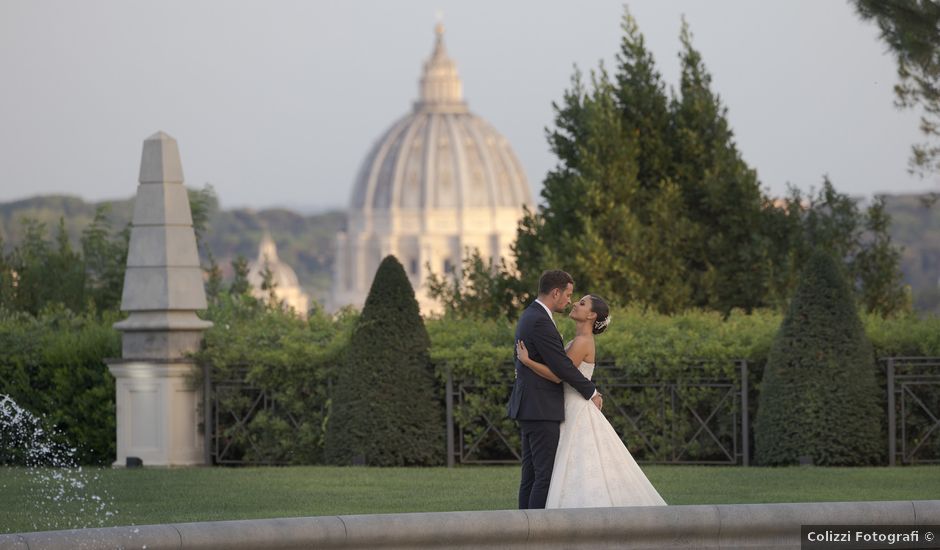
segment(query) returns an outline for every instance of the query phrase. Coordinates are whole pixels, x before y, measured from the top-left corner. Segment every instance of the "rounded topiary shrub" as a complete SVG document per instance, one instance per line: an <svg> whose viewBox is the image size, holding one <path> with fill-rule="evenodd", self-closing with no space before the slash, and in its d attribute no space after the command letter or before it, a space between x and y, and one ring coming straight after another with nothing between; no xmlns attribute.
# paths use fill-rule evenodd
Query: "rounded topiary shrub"
<svg viewBox="0 0 940 550"><path fill-rule="evenodd" d="M353 331L346 359L337 375L326 436L325 455L327 462L340 465L361 464L378 466L427 465L439 464L443 458L445 425L432 371L429 352L430 343L412 287L401 264L394 256L388 256L380 263L360 317Z"/></svg>
<svg viewBox="0 0 940 550"><path fill-rule="evenodd" d="M876 463L881 459L883 440L881 433L882 398L878 392L872 348L858 315L851 291L834 258L828 253L816 250L806 264L799 284L771 348L761 384L755 427L756 460L763 465L797 464L801 457L809 457L816 465L858 465Z"/></svg>

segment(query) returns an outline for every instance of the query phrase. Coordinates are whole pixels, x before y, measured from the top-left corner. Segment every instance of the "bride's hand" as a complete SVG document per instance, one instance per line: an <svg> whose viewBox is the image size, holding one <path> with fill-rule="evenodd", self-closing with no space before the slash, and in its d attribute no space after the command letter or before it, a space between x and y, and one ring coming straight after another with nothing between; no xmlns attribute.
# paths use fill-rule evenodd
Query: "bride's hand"
<svg viewBox="0 0 940 550"><path fill-rule="evenodd" d="M529 359L528 352L523 341L518 339L516 347L517 356L522 363L526 364Z"/></svg>

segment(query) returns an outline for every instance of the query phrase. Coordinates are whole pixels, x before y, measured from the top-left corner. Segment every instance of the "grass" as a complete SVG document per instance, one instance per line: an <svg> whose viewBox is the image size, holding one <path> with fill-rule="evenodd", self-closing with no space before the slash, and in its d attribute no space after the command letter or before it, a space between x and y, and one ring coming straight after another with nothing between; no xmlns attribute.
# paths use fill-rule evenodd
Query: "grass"
<svg viewBox="0 0 940 550"><path fill-rule="evenodd" d="M116 515L103 520L78 502L45 501L36 497L36 476L21 468L0 468L0 533L81 527L302 516L501 509L514 509L519 474L518 467L475 467L416 469L338 468L332 467L293 467L285 468L252 468L106 469L87 472L85 477L96 478L84 491L89 494L109 495ZM940 465L893 468L759 468L650 465L643 469L669 504L706 504L881 500L929 500L940 496Z"/></svg>

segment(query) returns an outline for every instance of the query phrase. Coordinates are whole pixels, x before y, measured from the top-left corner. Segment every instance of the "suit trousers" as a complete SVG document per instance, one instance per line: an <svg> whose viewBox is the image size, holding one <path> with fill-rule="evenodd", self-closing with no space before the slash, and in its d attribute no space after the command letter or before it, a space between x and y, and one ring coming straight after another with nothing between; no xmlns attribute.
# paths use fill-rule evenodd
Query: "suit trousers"
<svg viewBox="0 0 940 550"><path fill-rule="evenodd" d="M522 470L519 494L519 509L541 509L545 506L552 475L557 447L559 441L560 421L535 421L519 420L522 443Z"/></svg>

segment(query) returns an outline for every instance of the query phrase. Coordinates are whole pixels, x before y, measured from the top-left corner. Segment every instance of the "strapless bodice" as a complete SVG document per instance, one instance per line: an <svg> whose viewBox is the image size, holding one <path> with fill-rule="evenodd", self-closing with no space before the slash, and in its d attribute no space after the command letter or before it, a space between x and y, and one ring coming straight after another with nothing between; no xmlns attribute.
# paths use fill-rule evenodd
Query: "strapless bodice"
<svg viewBox="0 0 940 550"><path fill-rule="evenodd" d="M590 363L583 361L579 364L578 369L588 380L592 379L592 375L595 367L595 363Z"/></svg>
<svg viewBox="0 0 940 550"><path fill-rule="evenodd" d="M578 368L582 375L589 380L591 380L595 366L595 364L582 361ZM565 392L570 392L576 395L580 395L576 390L566 383L565 382L564 387Z"/></svg>

